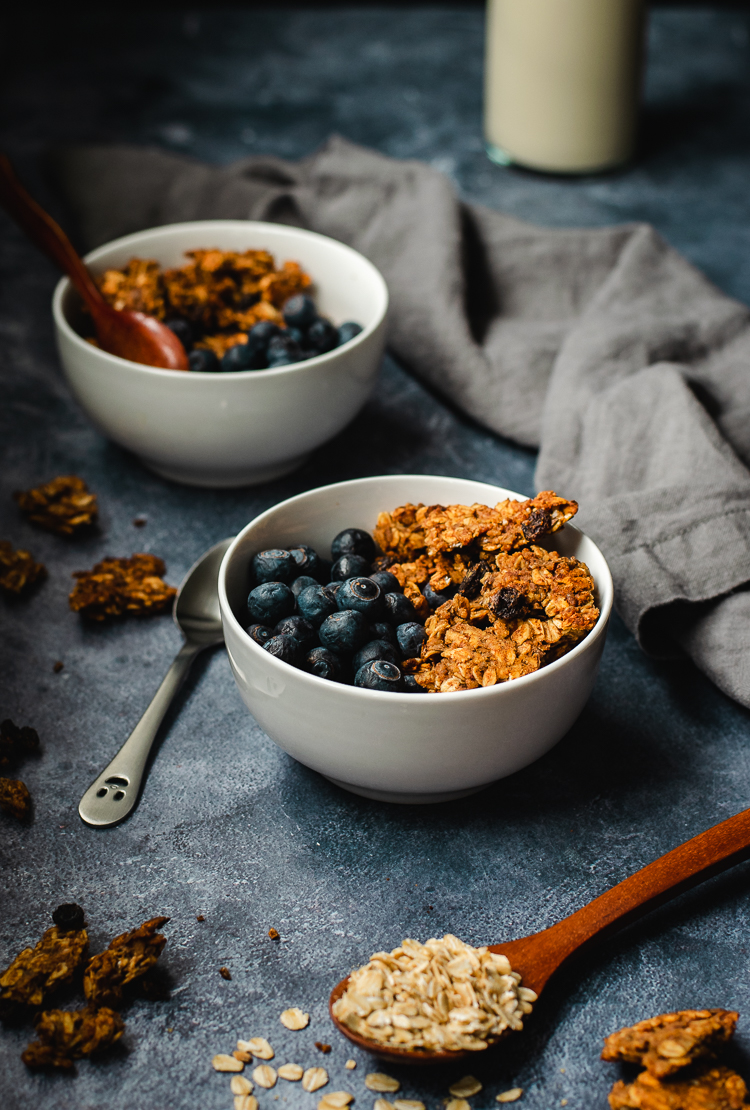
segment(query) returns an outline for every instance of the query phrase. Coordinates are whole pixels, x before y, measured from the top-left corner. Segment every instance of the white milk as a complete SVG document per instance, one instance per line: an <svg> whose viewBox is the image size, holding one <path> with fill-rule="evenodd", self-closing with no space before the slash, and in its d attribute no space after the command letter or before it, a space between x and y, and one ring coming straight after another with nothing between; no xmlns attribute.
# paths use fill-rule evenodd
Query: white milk
<svg viewBox="0 0 750 1110"><path fill-rule="evenodd" d="M604 169L626 161L634 150L640 82L644 19L644 0L488 0L485 87L485 134L489 156L502 163L514 162L543 171L579 173Z"/></svg>

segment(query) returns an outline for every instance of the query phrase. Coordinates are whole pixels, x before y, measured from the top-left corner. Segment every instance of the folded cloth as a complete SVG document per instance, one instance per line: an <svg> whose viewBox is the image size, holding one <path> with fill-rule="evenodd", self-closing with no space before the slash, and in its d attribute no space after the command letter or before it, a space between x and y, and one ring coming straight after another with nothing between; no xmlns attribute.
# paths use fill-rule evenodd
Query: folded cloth
<svg viewBox="0 0 750 1110"><path fill-rule="evenodd" d="M445 176L421 162L394 160L334 137L316 154L296 164L269 157L252 157L226 167L209 166L157 150L120 146L79 147L65 151L57 160L62 183L90 246L145 227L210 217L270 220L305 226L348 243L371 259L385 276L391 295L389 343L398 359L487 428L539 450L537 488L553 488L581 502L580 524L603 549L614 575L618 611L646 651L663 658L686 652L724 692L750 708L750 316L748 308L724 295L647 225L635 224L598 229L552 229L534 226L459 199Z"/></svg>

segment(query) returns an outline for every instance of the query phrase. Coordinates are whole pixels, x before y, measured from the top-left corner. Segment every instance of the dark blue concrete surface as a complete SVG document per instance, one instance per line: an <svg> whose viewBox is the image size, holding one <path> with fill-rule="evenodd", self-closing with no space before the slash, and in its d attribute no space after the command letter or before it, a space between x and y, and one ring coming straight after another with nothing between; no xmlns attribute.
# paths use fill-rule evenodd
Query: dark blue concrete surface
<svg viewBox="0 0 750 1110"><path fill-rule="evenodd" d="M39 729L44 753L21 771L36 800L30 828L1 817L0 966L38 937L59 901L76 900L86 907L94 947L155 913L171 915L164 961L173 985L171 1000L130 1006L122 1046L105 1060L81 1064L74 1076L31 1076L18 1059L27 1031L6 1028L0 1035L0 1101L5 1108L230 1108L229 1080L210 1071L210 1056L231 1049L237 1036L266 1035L282 1061L325 1064L334 1088L353 1091L357 1108L373 1106L362 1082L372 1063L341 1041L325 1016L329 987L375 948L451 930L474 944L521 935L551 924L670 847L746 806L750 789L749 719L687 663L653 664L615 618L592 701L569 735L544 760L468 801L432 808L398 808L346 795L281 753L246 714L221 650L199 662L170 719L140 806L126 825L99 834L81 824L74 810L81 793L133 727L180 642L168 618L91 629L66 609L71 573L106 555L148 550L163 556L175 584L199 553L281 498L325 482L380 472L432 472L474 477L531 493L534 456L473 426L386 359L375 395L354 423L295 476L263 487L227 492L188 490L161 481L92 430L67 393L53 347L48 303L56 274L1 216L0 369L3 384L0 536L32 550L50 569L49 581L26 602L0 604L0 714ZM221 162L255 151L303 156L334 130L393 155L422 157L449 173L467 197L557 226L649 219L726 291L750 301L749 16L740 10L655 9L651 26L642 152L631 168L605 177L564 180L494 167L481 152L482 13L478 7L290 11L269 9L69 16L17 12L5 41L2 142L41 197L63 215L40 156L54 144L83 140L152 142ZM618 1069L597 1060L603 1035L627 1022L681 1005L750 1008L747 920L749 868L740 867L666 908L605 947L555 987L522 1036L471 1068L486 1084L471 1106L489 1110L499 1089L518 1084L524 1108L602 1108ZM101 528L91 539L68 542L35 530L18 517L10 493L66 471L82 474L101 497ZM402 1095L438 1108L453 1074L401 1071ZM319 1098L282 1081L259 1104L313 1108ZM290 1034L277 1016L289 1004L313 1013L310 1029ZM736 1057L750 1079L750 1025L742 1019ZM324 1059L312 1045L316 1039L334 1044ZM356 1072L342 1070L349 1054L359 1060ZM149 517L141 531L130 523L138 513Z"/></svg>

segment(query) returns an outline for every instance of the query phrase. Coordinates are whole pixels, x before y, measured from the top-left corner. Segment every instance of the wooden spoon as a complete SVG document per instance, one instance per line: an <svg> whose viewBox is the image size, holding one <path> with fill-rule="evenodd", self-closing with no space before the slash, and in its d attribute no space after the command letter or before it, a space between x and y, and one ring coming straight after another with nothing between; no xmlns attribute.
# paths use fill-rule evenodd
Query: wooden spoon
<svg viewBox="0 0 750 1110"><path fill-rule="evenodd" d="M489 946L489 951L507 956L513 970L521 974L523 986L530 988L539 995L555 972L594 943L603 939L692 887L750 857L750 808L700 834L651 863L560 922L538 933L506 943ZM332 1006L347 988L348 978L341 981L331 993L329 1004L332 1020L340 1032L361 1048L398 1063L437 1063L452 1062L477 1053L401 1049L388 1047L355 1034L334 1016Z"/></svg>
<svg viewBox="0 0 750 1110"><path fill-rule="evenodd" d="M137 311L116 310L106 302L81 259L62 229L31 197L18 180L6 155L0 153L0 203L26 233L33 243L51 258L66 274L83 299L93 319L99 345L104 351L135 362L155 367L177 370L189 370L187 355L181 342L171 330L153 317Z"/></svg>

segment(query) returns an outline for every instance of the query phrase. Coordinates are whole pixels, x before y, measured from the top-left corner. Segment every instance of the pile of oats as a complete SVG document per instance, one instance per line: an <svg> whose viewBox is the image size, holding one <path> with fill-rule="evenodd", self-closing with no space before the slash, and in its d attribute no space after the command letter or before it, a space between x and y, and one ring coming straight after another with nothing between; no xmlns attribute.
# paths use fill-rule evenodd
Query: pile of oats
<svg viewBox="0 0 750 1110"><path fill-rule="evenodd" d="M520 986L521 976L513 971L506 956L490 953L486 947L474 948L449 934L440 939L430 939L424 944L408 939L390 953L377 952L367 964L352 973L347 990L332 1008L336 1018L357 1034L390 1047L439 1051L482 1050L507 1030L521 1030L523 1014L530 1013L537 996L533 991Z"/></svg>

